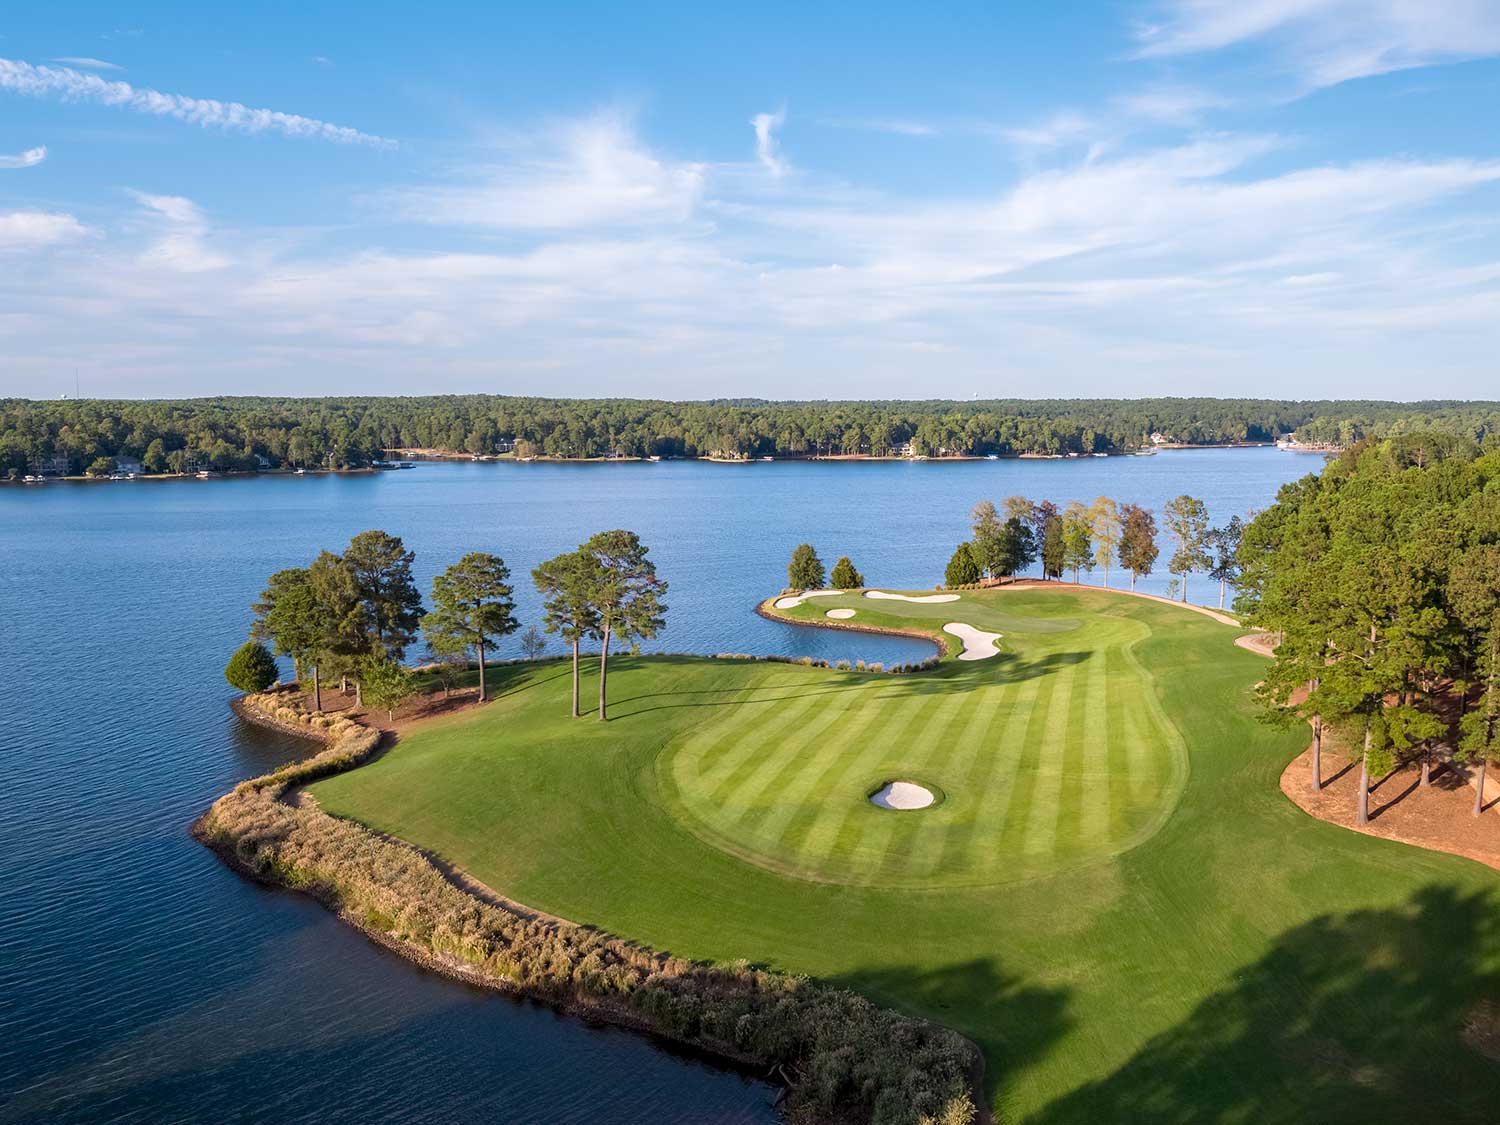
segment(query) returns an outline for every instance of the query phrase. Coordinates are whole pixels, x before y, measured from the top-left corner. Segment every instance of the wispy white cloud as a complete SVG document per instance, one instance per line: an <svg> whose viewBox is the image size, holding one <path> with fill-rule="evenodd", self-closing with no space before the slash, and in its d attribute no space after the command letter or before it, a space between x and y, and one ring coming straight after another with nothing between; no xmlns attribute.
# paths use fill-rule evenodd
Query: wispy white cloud
<svg viewBox="0 0 1500 1125"><path fill-rule="evenodd" d="M682 221L691 215L704 189L705 167L700 163L665 160L652 153L636 134L633 124L625 115L610 112L552 125L537 133L504 141L493 162L463 171L467 183L393 192L386 197L404 218L427 223L472 225L511 230L561 230L608 226L641 226Z"/></svg>
<svg viewBox="0 0 1500 1125"><path fill-rule="evenodd" d="M1052 148L1086 139L1096 130L1096 121L1091 117L1073 110L1062 110L1043 121L1029 126L1005 126L994 130L998 135L1009 142L1026 147Z"/></svg>
<svg viewBox="0 0 1500 1125"><path fill-rule="evenodd" d="M18 211L9 213L0 213L0 249L21 249L42 247L79 237L87 233L87 228L71 214L53 212Z"/></svg>
<svg viewBox="0 0 1500 1125"><path fill-rule="evenodd" d="M124 70L124 68L114 63L91 57L84 56L80 57L68 56L54 58L49 61L66 65L82 67L86 69L113 71Z"/></svg>
<svg viewBox="0 0 1500 1125"><path fill-rule="evenodd" d="M785 123L785 110L779 110L773 113L759 113L750 120L756 139L756 150L757 158L770 174L777 177L783 176L788 171L788 166L780 154L779 143L775 133Z"/></svg>
<svg viewBox="0 0 1500 1125"><path fill-rule="evenodd" d="M1231 103L1227 98L1209 91L1185 86L1158 85L1145 87L1115 97L1110 104L1129 119L1179 126L1192 126L1199 123L1208 110L1227 108Z"/></svg>
<svg viewBox="0 0 1500 1125"><path fill-rule="evenodd" d="M209 240L209 223L194 201L178 196L156 195L132 191L131 195L140 204L150 221L154 238L137 259L144 265L182 273L198 273L226 268L232 262L227 256L212 249Z"/></svg>
<svg viewBox="0 0 1500 1125"><path fill-rule="evenodd" d="M1279 53L1309 86L1322 87L1382 73L1500 54L1500 5L1491 0L1181 0L1161 0L1154 18L1137 31L1142 57L1167 57L1219 50L1251 42L1263 42Z"/></svg>
<svg viewBox="0 0 1500 1125"><path fill-rule="evenodd" d="M31 167L41 163L47 158L47 150L45 146L37 146L20 153L12 155L0 154L0 169L14 169Z"/></svg>
<svg viewBox="0 0 1500 1125"><path fill-rule="evenodd" d="M838 120L824 122L837 127L872 131L913 137L937 136L942 130L936 125L916 120L893 118Z"/></svg>
<svg viewBox="0 0 1500 1125"><path fill-rule="evenodd" d="M318 139L340 143L389 147L396 143L385 138L313 118L266 109L251 108L240 103L194 98L135 87L123 81L112 81L68 67L36 66L22 61L0 58L0 89L35 97L55 96L64 100L89 101L112 106L119 106L150 115L169 117L192 124L253 134L272 132L292 137Z"/></svg>

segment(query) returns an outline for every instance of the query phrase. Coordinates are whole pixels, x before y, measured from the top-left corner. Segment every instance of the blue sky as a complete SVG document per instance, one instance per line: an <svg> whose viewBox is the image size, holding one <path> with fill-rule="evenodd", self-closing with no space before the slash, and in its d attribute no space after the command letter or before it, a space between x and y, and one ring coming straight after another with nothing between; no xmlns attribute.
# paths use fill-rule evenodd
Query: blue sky
<svg viewBox="0 0 1500 1125"><path fill-rule="evenodd" d="M337 5L9 4L0 29L0 394L53 398L80 382L90 396L469 392L698 397L926 397L1186 394L1373 397L1500 397L1500 0L1146 0L1142 3Z"/></svg>

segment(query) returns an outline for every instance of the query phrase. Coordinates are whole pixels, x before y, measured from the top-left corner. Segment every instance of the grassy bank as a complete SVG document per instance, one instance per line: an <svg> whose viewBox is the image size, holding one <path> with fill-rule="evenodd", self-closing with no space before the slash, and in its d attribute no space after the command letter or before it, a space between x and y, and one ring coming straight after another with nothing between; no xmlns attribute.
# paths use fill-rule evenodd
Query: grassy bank
<svg viewBox="0 0 1500 1125"><path fill-rule="evenodd" d="M787 1114L792 1121L868 1121L890 1125L966 1125L975 1117L971 1089L980 1063L971 1044L946 1029L875 1006L851 992L740 962L716 965L673 956L502 901L483 901L456 887L419 851L287 796L293 787L362 765L375 753L380 733L346 719L306 715L274 695L248 697L239 705L246 717L327 741L322 753L241 785L217 802L193 828L197 836L238 867L263 881L309 892L387 946L438 971L671 1039L736 1062L776 1068L788 1083Z"/></svg>
<svg viewBox="0 0 1500 1125"><path fill-rule="evenodd" d="M1236 630L1173 606L1101 593L1021 590L964 595L974 606L887 604L867 619L932 630L955 618L1004 634L1002 657L907 679L773 664L670 658L622 658L611 670L611 723L567 720L567 670L554 666L505 670L493 705L416 730L380 761L312 786L323 806L425 846L524 902L695 958L749 957L822 979L960 1030L985 1050L991 1103L1008 1120L1490 1120L1500 1094L1500 1068L1465 1043L1465 1020L1483 999L1500 999L1500 903L1491 872L1465 861L1354 835L1307 818L1280 795L1276 778L1306 737L1257 724L1248 693L1264 661L1231 645ZM841 852L866 775L932 771L946 798L929 813L900 814ZM1129 756L1145 753L1134 810ZM1139 720L1134 732L1110 716L1133 706ZM837 605L833 599L797 608L811 617Z"/></svg>

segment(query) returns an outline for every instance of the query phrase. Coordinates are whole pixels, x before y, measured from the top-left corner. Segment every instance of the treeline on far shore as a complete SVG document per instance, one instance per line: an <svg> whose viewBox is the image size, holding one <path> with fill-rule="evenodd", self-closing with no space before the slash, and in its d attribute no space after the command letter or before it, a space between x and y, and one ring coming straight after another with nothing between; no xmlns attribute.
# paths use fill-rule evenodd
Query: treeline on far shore
<svg viewBox="0 0 1500 1125"><path fill-rule="evenodd" d="M1273 441L1289 433L1310 444L1340 446L1417 431L1439 430L1479 442L1500 436L1500 402L1294 401L1208 398L773 402L749 399L678 402L630 399L558 399L464 394L460 396L307 398L226 397L182 400L0 400L0 479L50 475L248 471L267 468L355 468L371 465L393 450L422 450L451 454L579 459L660 457L971 456L1060 455L1124 452L1157 444L1219 445Z"/></svg>

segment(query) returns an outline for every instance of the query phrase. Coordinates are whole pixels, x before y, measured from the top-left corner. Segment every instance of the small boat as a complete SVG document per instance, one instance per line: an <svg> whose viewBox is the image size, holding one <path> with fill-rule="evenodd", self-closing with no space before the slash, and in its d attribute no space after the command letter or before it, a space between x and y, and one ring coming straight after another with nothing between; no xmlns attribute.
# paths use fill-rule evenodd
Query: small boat
<svg viewBox="0 0 1500 1125"><path fill-rule="evenodd" d="M204 480L221 477L223 475L220 471L206 470L199 470L196 474L197 479Z"/></svg>
<svg viewBox="0 0 1500 1125"><path fill-rule="evenodd" d="M991 455L986 455L985 459L991 461L998 461L999 459L998 455L990 454Z"/></svg>
<svg viewBox="0 0 1500 1125"><path fill-rule="evenodd" d="M776 459L772 456L763 456L759 459L763 462L772 462Z"/></svg>
<svg viewBox="0 0 1500 1125"><path fill-rule="evenodd" d="M646 457L647 462L656 463L661 461L661 457L657 455L650 455Z"/></svg>
<svg viewBox="0 0 1500 1125"><path fill-rule="evenodd" d="M1101 452L1095 452L1090 455L1097 458L1103 458L1109 456L1107 453Z"/></svg>
<svg viewBox="0 0 1500 1125"><path fill-rule="evenodd" d="M305 475L306 471L305 468L298 468L294 470L293 475Z"/></svg>

